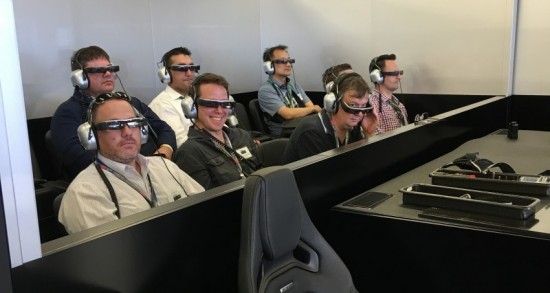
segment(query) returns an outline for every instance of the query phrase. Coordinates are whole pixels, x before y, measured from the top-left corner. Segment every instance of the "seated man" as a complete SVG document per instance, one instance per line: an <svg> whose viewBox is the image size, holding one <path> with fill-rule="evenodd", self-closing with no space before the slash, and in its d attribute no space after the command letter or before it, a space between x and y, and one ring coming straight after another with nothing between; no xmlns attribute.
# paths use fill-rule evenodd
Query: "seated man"
<svg viewBox="0 0 550 293"><path fill-rule="evenodd" d="M374 58L369 65L370 79L375 85L375 89L370 95L370 103L379 118L379 124L376 132L377 134L386 132L408 124L408 116L405 106L393 94L400 86L400 82L403 71L399 69L395 54L386 54Z"/></svg>
<svg viewBox="0 0 550 293"><path fill-rule="evenodd" d="M72 181L62 199L58 218L70 234L124 217L204 191L204 188L177 167L173 162L160 156L145 157L139 153L141 145L147 140L149 133L144 117L135 111L129 97L123 93L106 93L98 96L90 106L89 127L80 128L80 138L84 140L82 144L92 148L96 147L97 151L93 162Z"/></svg>
<svg viewBox="0 0 550 293"><path fill-rule="evenodd" d="M319 112L321 108L311 102L309 98L301 87L296 82L292 83L289 77L292 73L292 65L296 60L290 59L287 46L281 45L265 49L263 56L264 66L265 71L269 76L267 81L263 83L258 92L258 99L261 110L266 114L264 118L269 128L271 135L278 136L282 134L283 122L289 120Z"/></svg>
<svg viewBox="0 0 550 293"><path fill-rule="evenodd" d="M326 69L322 76L323 86L325 89L326 93L329 93L332 86L334 84L334 80L340 75L345 73L349 73L353 72L352 66L350 64L346 63L342 63L342 64L335 65L330 67Z"/></svg>
<svg viewBox="0 0 550 293"><path fill-rule="evenodd" d="M293 132L288 143L283 156L283 162L288 163L357 141L373 135L377 126L377 118L368 102L369 87L366 81L358 74L352 72L338 76L330 90L324 97L324 108L320 113L305 118Z"/></svg>
<svg viewBox="0 0 550 293"><path fill-rule="evenodd" d="M208 189L244 178L259 168L261 164L256 145L247 131L239 128L230 128L224 125L236 102L229 98L228 84L224 77L209 73L205 73L196 78L189 92L190 96L185 98L182 105L187 117L194 119L194 126L189 129L188 139L175 153L174 160L178 166L203 186Z"/></svg>
<svg viewBox="0 0 550 293"><path fill-rule="evenodd" d="M82 48L75 52L71 59L71 67L73 71L71 77L75 89L72 97L60 105L52 117L51 126L51 133L55 149L62 161L63 166L70 180L94 161L95 152L85 150L79 141L77 134L78 127L86 121L87 112L90 104L96 96L114 91L116 74L120 67L110 63L109 55L101 48L96 46ZM140 149L143 155L162 154L170 160L173 152L176 147L176 142L174 132L166 122L162 121L148 106L136 98L131 98L131 104L146 118L146 122L149 124L152 138Z"/></svg>
<svg viewBox="0 0 550 293"><path fill-rule="evenodd" d="M177 47L165 53L162 58L162 66L159 70L159 76L163 83L167 83L166 88L153 99L149 106L160 118L169 124L176 134L177 147L181 146L187 138L188 131L192 124L190 120L185 117L181 107L181 102L184 97L188 95L189 88L200 68L200 65L195 65L192 60L190 50L184 47Z"/></svg>

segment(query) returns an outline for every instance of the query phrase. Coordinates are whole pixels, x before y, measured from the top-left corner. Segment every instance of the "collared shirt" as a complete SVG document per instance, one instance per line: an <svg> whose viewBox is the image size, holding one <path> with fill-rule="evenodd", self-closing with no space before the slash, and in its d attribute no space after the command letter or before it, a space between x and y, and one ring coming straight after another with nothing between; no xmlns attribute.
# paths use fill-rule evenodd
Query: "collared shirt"
<svg viewBox="0 0 550 293"><path fill-rule="evenodd" d="M153 189L156 196L156 205L162 205L184 197L204 191L204 188L170 161L159 157L146 157L138 154L137 161L141 169L141 175L131 166L113 161L98 154L98 160L125 178L127 182L116 176L112 171L103 170L106 177L113 188L119 205L120 216L125 217L138 212L147 210L151 208L150 204L143 196L147 196L150 200ZM116 208L106 184L101 178L93 162L73 180L64 194L59 213L58 218L69 233L73 233L118 219L115 214ZM148 175L153 186L149 185Z"/></svg>
<svg viewBox="0 0 550 293"><path fill-rule="evenodd" d="M388 97L375 89L369 96L369 103L373 106L373 110L378 112L378 116L379 122L378 126L376 130L376 134L384 133L408 124L408 117L406 109L404 105L394 96ZM402 115L403 123L401 119L400 114ZM393 103L393 107L391 103Z"/></svg>
<svg viewBox="0 0 550 293"><path fill-rule="evenodd" d="M167 85L164 91L160 92L151 102L149 106L152 110L174 130L178 147L186 141L188 137L188 133L189 129L192 125L191 120L186 118L183 112L181 104L182 100L182 96L176 91L168 85Z"/></svg>
<svg viewBox="0 0 550 293"><path fill-rule="evenodd" d="M275 116L280 108L285 106L290 107L284 102L287 101L287 96L281 96L279 92L285 93L286 85L282 85L270 77L269 79L263 83L258 92L258 99L261 110L271 116ZM282 131L282 123L277 123L264 117L271 134L276 135L280 135ZM310 100L300 85L292 83L292 87L296 95L301 97L304 104L306 104ZM287 83L291 81L287 77ZM278 91L275 87L278 87ZM298 104L294 101L293 103Z"/></svg>

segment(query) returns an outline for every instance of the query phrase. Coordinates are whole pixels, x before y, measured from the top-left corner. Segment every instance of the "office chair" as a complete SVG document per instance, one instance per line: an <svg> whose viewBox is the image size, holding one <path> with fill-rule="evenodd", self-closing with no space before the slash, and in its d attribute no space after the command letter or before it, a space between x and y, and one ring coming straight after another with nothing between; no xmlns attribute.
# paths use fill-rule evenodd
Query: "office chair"
<svg viewBox="0 0 550 293"><path fill-rule="evenodd" d="M284 167L268 167L255 172L247 178L244 189L241 225L241 245L240 250L238 280L239 292L346 292L357 292L353 283L350 272L337 254L324 239L309 218L291 170Z"/></svg>
<svg viewBox="0 0 550 293"><path fill-rule="evenodd" d="M53 214L56 224L54 229L55 231L54 232L56 236L56 238L68 235L67 231L66 231L64 225L59 222L58 217L62 200L64 195L64 192L56 196L53 202Z"/></svg>
<svg viewBox="0 0 550 293"><path fill-rule="evenodd" d="M277 138L272 140L260 143L258 147L260 154L260 156L263 162L263 167L267 167L274 166L283 165L283 156L284 152L290 138Z"/></svg>
<svg viewBox="0 0 550 293"><path fill-rule="evenodd" d="M254 99L249 102L249 108L250 120L252 128L252 129L263 133L269 135L270 133L269 129L267 125L264 120L264 115L260 107L258 99Z"/></svg>

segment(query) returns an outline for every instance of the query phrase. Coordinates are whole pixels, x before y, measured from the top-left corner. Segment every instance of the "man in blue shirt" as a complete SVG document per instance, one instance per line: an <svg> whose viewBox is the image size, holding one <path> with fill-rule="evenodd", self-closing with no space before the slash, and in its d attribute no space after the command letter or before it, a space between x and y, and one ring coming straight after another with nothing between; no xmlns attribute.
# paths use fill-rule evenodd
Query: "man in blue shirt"
<svg viewBox="0 0 550 293"><path fill-rule="evenodd" d="M269 76L266 82L263 83L259 90L258 95L259 104L264 114L264 119L272 135L281 135L283 126L283 122L316 113L322 110L318 105L314 105L301 87L295 82L291 82L289 77L292 73L292 65L296 60L289 57L287 46L283 45L279 45L265 50L263 56L264 66L264 70Z"/></svg>

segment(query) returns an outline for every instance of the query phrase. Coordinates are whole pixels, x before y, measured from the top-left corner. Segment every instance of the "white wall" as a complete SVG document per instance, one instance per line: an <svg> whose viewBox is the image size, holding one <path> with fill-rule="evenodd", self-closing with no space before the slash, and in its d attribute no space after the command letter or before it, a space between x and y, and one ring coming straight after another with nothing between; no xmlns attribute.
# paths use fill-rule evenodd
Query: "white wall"
<svg viewBox="0 0 550 293"><path fill-rule="evenodd" d="M370 60L376 55L392 52L397 54L400 65L406 71L402 81L403 93L506 95L511 32L513 0L458 1L406 0L348 0L337 2L326 0L205 0L199 1L179 0L85 1L63 0L17 0L14 4L26 109L28 118L50 117L59 103L68 98L72 92L69 80L69 59L72 52L80 47L96 44L106 49L110 54L113 62L121 65L120 76L128 92L148 102L164 87L156 77L156 65L165 51L177 46L187 46L192 50L195 61L202 66L202 72L213 72L223 75L229 80L231 93L256 91L265 77L261 70L261 54L265 48L281 43L288 45L291 56L297 59L295 67L297 81L308 91L323 91L320 74L328 67L341 62L350 62L358 72L366 76Z"/></svg>
<svg viewBox="0 0 550 293"><path fill-rule="evenodd" d="M519 9L518 24L518 33L515 66L514 94L523 95L550 95L550 19L549 15L550 9L550 2L545 0L531 0L527 1L521 1Z"/></svg>

